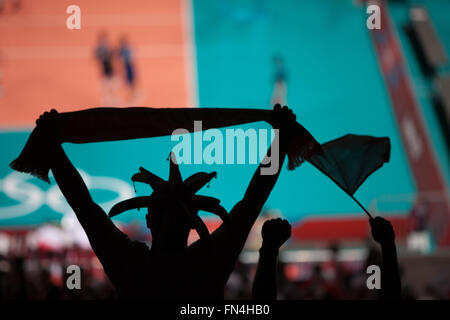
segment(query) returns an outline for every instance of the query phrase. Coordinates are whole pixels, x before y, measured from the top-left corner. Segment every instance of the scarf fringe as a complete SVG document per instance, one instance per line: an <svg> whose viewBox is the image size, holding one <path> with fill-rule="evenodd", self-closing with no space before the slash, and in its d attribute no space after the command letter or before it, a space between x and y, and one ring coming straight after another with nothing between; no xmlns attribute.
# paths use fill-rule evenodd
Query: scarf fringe
<svg viewBox="0 0 450 320"><path fill-rule="evenodd" d="M9 166L14 170L15 170L19 172L31 174L31 175L40 179L48 183L50 183L48 176L50 168L48 166L44 165L37 165L35 162L31 163L27 163L27 161L25 161L19 156L18 158L11 162Z"/></svg>
<svg viewBox="0 0 450 320"><path fill-rule="evenodd" d="M287 155L288 155L288 170L292 171L301 165L304 161L308 161L312 157L319 154L323 154L323 150L321 146L307 130L302 126L298 124L297 132L290 144Z"/></svg>

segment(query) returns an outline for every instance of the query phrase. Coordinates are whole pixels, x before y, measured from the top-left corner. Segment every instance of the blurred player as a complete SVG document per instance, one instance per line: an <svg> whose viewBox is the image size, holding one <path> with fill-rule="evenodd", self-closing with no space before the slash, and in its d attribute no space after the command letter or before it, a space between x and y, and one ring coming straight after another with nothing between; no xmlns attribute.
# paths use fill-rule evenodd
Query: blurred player
<svg viewBox="0 0 450 320"><path fill-rule="evenodd" d="M10 3L13 10L14 11L16 12L20 10L21 6L21 0L11 0ZM6 1L7 0L0 0L0 14L4 12Z"/></svg>
<svg viewBox="0 0 450 320"><path fill-rule="evenodd" d="M107 33L103 31L99 34L97 46L95 52L96 59L99 63L101 70L101 77L102 75L101 84L101 105L113 105L116 103L115 92L116 86L116 82L114 74L113 59L113 51L109 44L108 37Z"/></svg>
<svg viewBox="0 0 450 320"><path fill-rule="evenodd" d="M130 46L128 39L129 38L125 35L121 37L118 51L118 55L121 61L121 64L123 68L126 87L127 87L127 94L126 103L130 105L135 105L136 96L135 83L136 77L134 65L134 58L133 51Z"/></svg>
<svg viewBox="0 0 450 320"><path fill-rule="evenodd" d="M274 57L274 63L276 69L274 79L274 87L271 100L271 105L278 104L284 105L287 104L287 89L286 80L287 76L284 68L284 64L283 60L281 56L278 55Z"/></svg>

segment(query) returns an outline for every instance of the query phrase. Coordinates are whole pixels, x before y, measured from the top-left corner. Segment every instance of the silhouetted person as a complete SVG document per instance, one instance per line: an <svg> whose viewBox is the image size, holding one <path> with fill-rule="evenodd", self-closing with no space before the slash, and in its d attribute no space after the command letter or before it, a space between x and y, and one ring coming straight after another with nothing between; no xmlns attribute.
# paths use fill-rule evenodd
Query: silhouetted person
<svg viewBox="0 0 450 320"><path fill-rule="evenodd" d="M429 201L426 197L422 196L419 195L413 208L411 215L413 219L414 225L414 231L423 232L427 230L428 226L428 222L430 218L430 205Z"/></svg>
<svg viewBox="0 0 450 320"><path fill-rule="evenodd" d="M24 258L20 257L14 257L11 262L11 270L8 275L5 291L9 299L20 300L28 300L27 279L25 269L25 262Z"/></svg>
<svg viewBox="0 0 450 320"><path fill-rule="evenodd" d="M283 220L280 218L265 221L262 230L263 243L259 251L259 259L253 285L253 299L258 300L277 300L277 261L279 249L284 242L288 240L291 234L291 227L287 220Z"/></svg>
<svg viewBox="0 0 450 320"><path fill-rule="evenodd" d="M381 217L376 217L369 220L371 228L372 235L375 241L380 244L382 253L382 265L380 266L381 272L381 290L380 295L381 299L401 299L401 283L396 250L394 229L389 221Z"/></svg>
<svg viewBox="0 0 450 320"><path fill-rule="evenodd" d="M47 150L52 171L57 183L86 233L93 249L103 266L106 273L116 289L120 298L193 299L223 299L225 284L234 267L247 238L248 234L278 178L296 125L295 116L289 108L276 105L274 112L274 126L280 129L274 141L279 144L279 166L274 175L262 175L258 167L242 199L237 203L226 217L226 221L210 235L206 227L201 228L201 220L197 215L198 208L192 206L193 196L185 192L184 187L198 178L202 180L206 173L199 173L179 183L171 183L182 179L172 157L169 181L165 181L142 168L137 177L143 181L145 177L156 189L150 197L139 197L128 200L124 205L119 204L119 211L131 204L141 203L148 206L147 225L151 230L153 242L150 250L146 244L136 241L132 241L116 227L100 206L93 201L83 180L64 152L58 138L58 113L54 110L50 113L46 113L36 122L43 135L49 140ZM206 235L200 232L200 239L187 247L188 234L193 229L206 231ZM211 202L207 210L221 212L217 202ZM197 185L196 191L203 185L204 181ZM269 165L262 163L260 167Z"/></svg>

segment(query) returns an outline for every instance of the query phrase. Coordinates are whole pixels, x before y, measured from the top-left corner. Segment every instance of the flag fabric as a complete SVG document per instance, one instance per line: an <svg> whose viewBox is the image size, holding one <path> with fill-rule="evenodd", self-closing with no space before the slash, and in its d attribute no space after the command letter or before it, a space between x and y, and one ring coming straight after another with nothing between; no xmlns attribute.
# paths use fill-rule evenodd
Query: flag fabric
<svg viewBox="0 0 450 320"><path fill-rule="evenodd" d="M386 137L379 138L377 137L348 134L340 138L322 144L323 154L318 154L311 157L308 161L330 178L348 194L353 195L359 187L369 176L386 162L388 162L390 157L390 140Z"/></svg>
<svg viewBox="0 0 450 320"><path fill-rule="evenodd" d="M390 140L386 137L377 137L349 134L321 145L323 153L312 156L308 161L331 179L360 205L369 216L370 215L353 196L356 191L368 177L390 159Z"/></svg>

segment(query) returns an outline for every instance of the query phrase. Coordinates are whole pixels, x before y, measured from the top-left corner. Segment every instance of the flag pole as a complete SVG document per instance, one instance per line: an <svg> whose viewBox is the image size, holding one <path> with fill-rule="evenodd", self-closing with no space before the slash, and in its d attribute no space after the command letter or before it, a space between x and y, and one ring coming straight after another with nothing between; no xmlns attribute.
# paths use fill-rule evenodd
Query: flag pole
<svg viewBox="0 0 450 320"><path fill-rule="evenodd" d="M372 215L371 215L353 195L350 195L350 196L364 211L369 217L369 219L373 219Z"/></svg>

